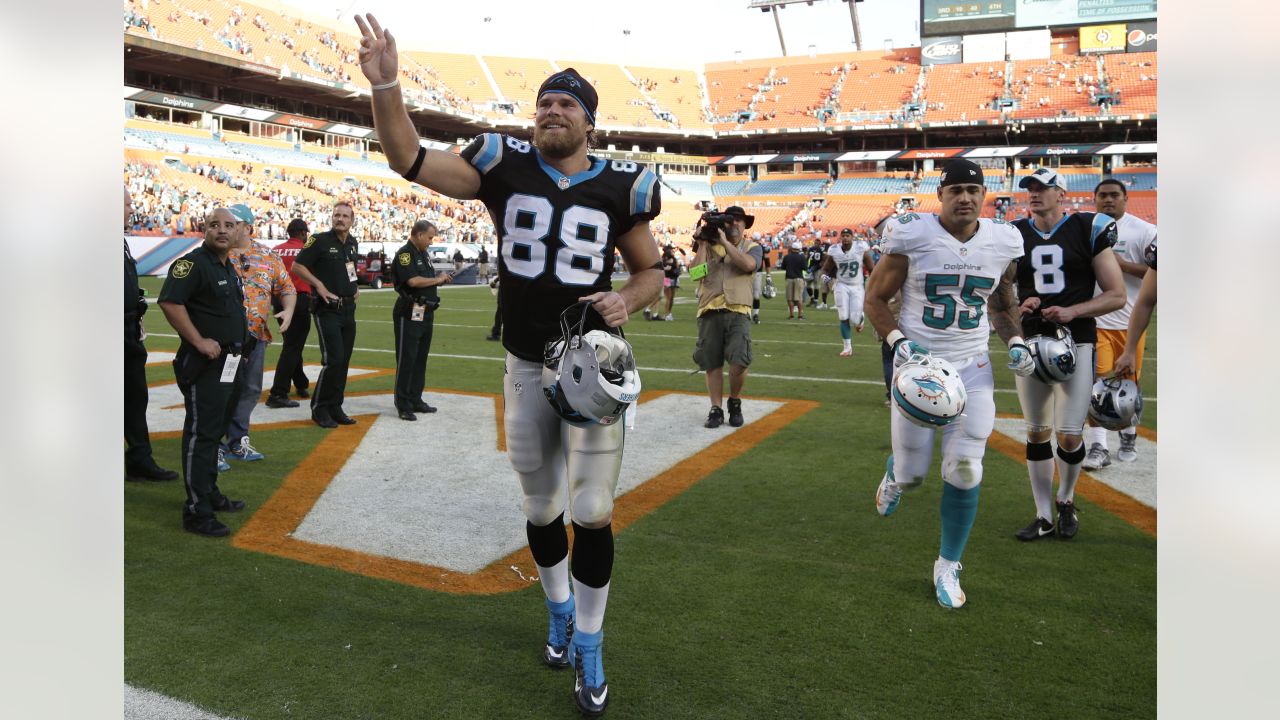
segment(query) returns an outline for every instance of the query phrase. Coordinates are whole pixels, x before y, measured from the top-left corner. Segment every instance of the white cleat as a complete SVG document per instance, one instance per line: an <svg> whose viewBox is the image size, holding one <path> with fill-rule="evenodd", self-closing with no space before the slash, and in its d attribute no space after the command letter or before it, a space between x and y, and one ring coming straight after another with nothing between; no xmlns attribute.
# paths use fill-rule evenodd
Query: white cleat
<svg viewBox="0 0 1280 720"><path fill-rule="evenodd" d="M962 607L966 601L966 597L959 584L958 575L963 568L959 562L949 561L939 557L935 562L933 570L933 578L937 600L942 607L953 609Z"/></svg>
<svg viewBox="0 0 1280 720"><path fill-rule="evenodd" d="M902 487L892 480L890 473L886 472L878 488L876 496L876 505L878 513L885 517L891 516L898 504L902 493Z"/></svg>
<svg viewBox="0 0 1280 720"><path fill-rule="evenodd" d="M844 348L839 354L840 357L850 357L852 353L850 348Z"/></svg>
<svg viewBox="0 0 1280 720"><path fill-rule="evenodd" d="M1094 443L1090 448L1082 464L1083 469L1092 471L1103 468L1111 464L1109 451L1100 444Z"/></svg>

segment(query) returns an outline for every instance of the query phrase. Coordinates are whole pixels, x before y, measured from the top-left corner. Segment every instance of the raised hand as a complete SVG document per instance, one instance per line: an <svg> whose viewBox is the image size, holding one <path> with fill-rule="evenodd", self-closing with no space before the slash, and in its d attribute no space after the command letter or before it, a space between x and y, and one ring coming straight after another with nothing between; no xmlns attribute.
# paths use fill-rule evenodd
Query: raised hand
<svg viewBox="0 0 1280 720"><path fill-rule="evenodd" d="M358 56L362 72L373 86L393 82L398 76L398 56L395 39L388 30L384 30L372 14L366 14L367 21L358 14L353 17L362 34Z"/></svg>

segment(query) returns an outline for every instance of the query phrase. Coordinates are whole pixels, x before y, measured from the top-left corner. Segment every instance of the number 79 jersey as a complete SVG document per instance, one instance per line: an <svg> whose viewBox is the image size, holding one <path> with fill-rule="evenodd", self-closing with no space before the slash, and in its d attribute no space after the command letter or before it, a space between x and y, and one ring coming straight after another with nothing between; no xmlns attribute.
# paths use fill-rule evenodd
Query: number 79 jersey
<svg viewBox="0 0 1280 720"><path fill-rule="evenodd" d="M899 327L906 337L922 345L941 358L956 362L987 352L990 333L986 305L1009 264L1023 255L1022 236L1006 223L980 218L978 232L963 244L943 228L936 215L911 213L890 221L883 232L882 253L906 256L909 264L903 288Z"/></svg>
<svg viewBox="0 0 1280 720"><path fill-rule="evenodd" d="M590 169L567 177L548 164L529 143L497 133L479 135L461 153L481 174L479 197L487 207L498 235L500 294L506 349L520 359L541 362L546 342L560 337L559 321L561 312L585 295L610 290L617 239L638 224L653 220L662 210L657 177L646 168L630 161L612 161L591 157ZM587 330L607 328L600 316L588 312Z"/></svg>

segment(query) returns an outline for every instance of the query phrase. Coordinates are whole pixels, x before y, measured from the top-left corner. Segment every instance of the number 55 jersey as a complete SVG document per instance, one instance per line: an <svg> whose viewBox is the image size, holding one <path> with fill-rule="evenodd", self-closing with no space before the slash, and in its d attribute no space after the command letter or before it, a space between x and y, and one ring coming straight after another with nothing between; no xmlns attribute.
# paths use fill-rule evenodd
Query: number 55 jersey
<svg viewBox="0 0 1280 720"><path fill-rule="evenodd" d="M882 249L883 254L907 256L909 266L903 288L899 327L906 337L922 345L941 358L956 363L987 352L990 332L986 309L987 302L1009 264L1023 255L1022 236L1008 224L989 219L979 219L977 233L964 243L957 240L941 225L936 215L910 213L890 221L885 228Z"/></svg>
<svg viewBox="0 0 1280 720"><path fill-rule="evenodd" d="M504 347L517 358L541 363L546 342L560 336L560 313L585 295L610 290L617 239L638 224L650 221L661 212L660 191L656 176L646 168L630 161L611 161L589 156L591 168L568 177L549 165L529 143L502 134L488 133L478 136L461 153L481 174L478 198L485 203L497 231L499 254L499 289L504 328ZM586 331L607 328L597 313L588 313Z"/></svg>

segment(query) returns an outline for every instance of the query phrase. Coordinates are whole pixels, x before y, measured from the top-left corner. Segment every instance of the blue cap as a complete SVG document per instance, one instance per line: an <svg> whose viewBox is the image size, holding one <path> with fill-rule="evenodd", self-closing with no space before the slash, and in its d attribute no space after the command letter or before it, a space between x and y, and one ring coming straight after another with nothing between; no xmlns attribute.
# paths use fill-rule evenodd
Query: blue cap
<svg viewBox="0 0 1280 720"><path fill-rule="evenodd" d="M254 224L255 219L252 211L246 204L236 204L229 207L228 209L237 220L251 225Z"/></svg>

